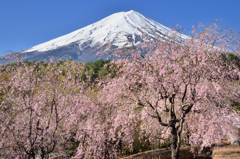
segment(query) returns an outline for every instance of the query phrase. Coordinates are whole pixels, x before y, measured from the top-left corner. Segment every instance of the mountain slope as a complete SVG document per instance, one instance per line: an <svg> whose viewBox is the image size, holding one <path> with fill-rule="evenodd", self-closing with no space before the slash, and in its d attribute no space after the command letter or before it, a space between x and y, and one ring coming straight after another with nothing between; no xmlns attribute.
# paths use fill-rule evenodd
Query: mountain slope
<svg viewBox="0 0 240 159"><path fill-rule="evenodd" d="M96 56L96 52L100 50L100 49L107 44L111 44L115 48L119 48L128 46L130 41L137 45L147 39L145 37L156 38L166 37L177 32L172 32L170 28L164 26L150 19L135 11L132 10L127 12L121 12L113 14L97 22L75 31L68 34L49 41L38 45L24 51L26 54L29 60L44 60L49 61L49 57L53 56L56 60L60 58L63 60L70 58L74 60L85 62L98 60L96 59L101 58L105 59L107 55L100 55ZM189 38L185 35L179 34L179 40Z"/></svg>

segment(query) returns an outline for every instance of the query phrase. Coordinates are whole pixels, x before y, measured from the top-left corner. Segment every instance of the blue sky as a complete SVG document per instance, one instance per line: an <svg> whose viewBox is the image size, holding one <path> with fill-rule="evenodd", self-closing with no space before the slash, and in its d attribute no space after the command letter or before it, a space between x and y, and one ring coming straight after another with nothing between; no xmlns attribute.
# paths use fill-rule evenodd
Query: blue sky
<svg viewBox="0 0 240 159"><path fill-rule="evenodd" d="M117 12L124 11L134 10L168 27L171 27L179 24L183 27L189 28L200 23L206 24L215 19L225 19L222 23L222 27L230 27L240 32L240 0L0 0L0 54L3 54L9 51L18 51L27 49L39 44L50 40L69 33L93 23L105 17Z"/></svg>

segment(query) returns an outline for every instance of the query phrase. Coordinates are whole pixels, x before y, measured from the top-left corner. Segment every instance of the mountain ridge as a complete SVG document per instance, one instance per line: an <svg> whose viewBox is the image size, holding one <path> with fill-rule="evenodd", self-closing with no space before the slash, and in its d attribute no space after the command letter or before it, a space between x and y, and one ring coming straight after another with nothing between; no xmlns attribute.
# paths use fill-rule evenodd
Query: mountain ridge
<svg viewBox="0 0 240 159"><path fill-rule="evenodd" d="M108 55L95 55L101 48L107 44L111 44L115 48L119 48L126 47L130 46L129 42L133 42L135 46L141 43L147 39L143 39L148 36L153 39L156 38L169 36L174 33L171 29L155 21L144 16L136 11L131 10L127 12L121 12L115 13L94 23L65 35L59 37L46 42L45 42L23 51L20 53L25 53L30 61L39 60L44 60L49 61L49 57L55 57L56 60L60 59L64 60L65 57L68 57L74 60L83 62L83 63L96 60L100 58L104 59ZM181 39L187 39L187 36L179 33ZM156 33L161 33L157 35L159 37L156 37Z"/></svg>

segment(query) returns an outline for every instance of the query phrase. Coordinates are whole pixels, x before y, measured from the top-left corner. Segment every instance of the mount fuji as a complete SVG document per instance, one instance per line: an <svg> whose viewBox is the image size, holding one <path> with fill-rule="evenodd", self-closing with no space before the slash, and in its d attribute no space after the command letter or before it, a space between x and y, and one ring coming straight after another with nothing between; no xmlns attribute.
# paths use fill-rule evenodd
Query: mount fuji
<svg viewBox="0 0 240 159"><path fill-rule="evenodd" d="M90 61L94 61L100 58L106 59L107 55L96 55L96 53L106 45L112 44L111 45L112 48L119 48L128 47L130 42L134 43L134 45L140 44L147 39L143 37L150 37L150 39L161 38L165 38L171 35L176 32L165 26L155 21L150 19L135 11L132 10L127 12L121 12L113 14L97 22L63 36L54 39L44 43L40 44L28 49L21 52L20 55L24 53L30 61L38 60L47 61L52 57L56 60L60 59L62 60L71 59L85 63ZM184 40L188 38L188 36L178 33L179 40Z"/></svg>

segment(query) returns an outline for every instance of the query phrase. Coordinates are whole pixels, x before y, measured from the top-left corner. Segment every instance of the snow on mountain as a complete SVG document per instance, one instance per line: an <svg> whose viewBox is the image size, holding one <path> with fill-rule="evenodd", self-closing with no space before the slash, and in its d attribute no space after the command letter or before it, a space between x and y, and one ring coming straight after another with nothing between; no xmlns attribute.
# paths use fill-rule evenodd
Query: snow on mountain
<svg viewBox="0 0 240 159"><path fill-rule="evenodd" d="M135 11L132 10L127 12L121 12L113 14L97 22L75 31L68 34L49 41L38 45L24 51L27 52L31 52L35 51L39 52L43 52L56 49L65 46L69 45L73 43L78 45L80 50L82 50L88 45L82 45L86 42L91 41L90 46L91 47L97 46L98 48L108 43L111 43L118 47L122 47L130 40L134 40L135 43L139 43L139 39L144 33L150 35L154 36L153 34L157 31L165 35L172 34L171 29L160 24L150 19ZM182 38L186 40L187 36L181 34Z"/></svg>
<svg viewBox="0 0 240 159"><path fill-rule="evenodd" d="M27 59L30 61L36 61L34 60L49 62L51 58L54 58L54 61L61 60L71 59L77 61L85 63L90 61L94 61L100 58L104 60L108 58L115 59L120 58L108 53L111 55L103 54L97 55L97 52L104 50L106 44L110 44L109 46L112 48L116 48L129 47L133 41L135 46L142 43L144 41L155 39L164 41L170 39L173 34L175 42L178 42L183 40L188 39L188 36L178 33L163 25L146 17L139 13L132 10L127 12L121 12L113 14L97 22L75 31L68 34L49 41L35 46L29 49L23 51L19 54L23 59ZM5 57L0 57L0 64L5 64L16 61L12 56L13 55L9 55Z"/></svg>

